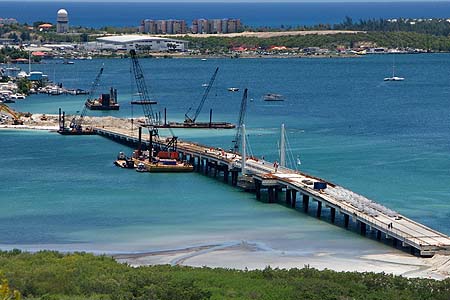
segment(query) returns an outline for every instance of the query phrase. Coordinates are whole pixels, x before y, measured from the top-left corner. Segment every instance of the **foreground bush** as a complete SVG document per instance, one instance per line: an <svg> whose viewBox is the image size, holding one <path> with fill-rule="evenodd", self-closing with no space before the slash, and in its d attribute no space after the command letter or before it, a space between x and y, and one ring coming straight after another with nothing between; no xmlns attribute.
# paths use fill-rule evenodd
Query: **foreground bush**
<svg viewBox="0 0 450 300"><path fill-rule="evenodd" d="M19 290L25 299L45 299L49 300L64 299L137 299L197 300L204 299L339 299L387 299L450 300L450 280L440 281L425 279L409 279L385 274L321 271L306 267L302 269L281 270L268 268L254 271L245 271L222 269L158 266L153 266L134 268L118 263L110 257L82 253L64 254L56 252L44 251L33 254L16 251L0 252L0 268L4 273L12 288Z"/></svg>

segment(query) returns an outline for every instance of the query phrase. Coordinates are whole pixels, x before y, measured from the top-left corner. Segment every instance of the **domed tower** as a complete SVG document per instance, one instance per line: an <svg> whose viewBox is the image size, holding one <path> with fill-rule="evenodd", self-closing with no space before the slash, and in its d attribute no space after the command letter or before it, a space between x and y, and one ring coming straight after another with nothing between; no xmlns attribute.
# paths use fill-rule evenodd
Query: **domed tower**
<svg viewBox="0 0 450 300"><path fill-rule="evenodd" d="M57 13L57 25L56 27L57 33L66 33L69 31L68 18L68 12L64 9L60 9Z"/></svg>

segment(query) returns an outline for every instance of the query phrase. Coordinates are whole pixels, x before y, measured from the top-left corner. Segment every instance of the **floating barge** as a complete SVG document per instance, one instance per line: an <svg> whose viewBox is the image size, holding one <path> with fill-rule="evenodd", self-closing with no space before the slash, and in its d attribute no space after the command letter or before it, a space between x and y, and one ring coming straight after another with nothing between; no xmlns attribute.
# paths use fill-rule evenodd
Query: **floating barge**
<svg viewBox="0 0 450 300"><path fill-rule="evenodd" d="M160 159L154 162L146 161L142 161L137 159L133 159L135 164L142 164L144 169L148 172L159 173L173 173L190 172L194 172L194 166L186 162L182 162L174 159ZM139 171L142 172L142 170Z"/></svg>
<svg viewBox="0 0 450 300"><path fill-rule="evenodd" d="M224 122L197 122L193 123L181 122L169 122L169 123L161 125L157 125L154 127L161 128L180 128L201 129L231 129L235 128L235 125L230 123Z"/></svg>
<svg viewBox="0 0 450 300"><path fill-rule="evenodd" d="M119 110L120 106L117 101L117 89L111 88L109 94L101 94L99 98L97 99L87 100L85 104L88 109L93 110Z"/></svg>
<svg viewBox="0 0 450 300"><path fill-rule="evenodd" d="M197 129L232 129L236 127L236 125L228 122L213 122L212 119L212 110L210 110L210 113L209 122L183 121L185 122L167 122L167 111L165 108L164 113L164 122L165 123L161 124L154 125L154 127L159 128L174 128Z"/></svg>

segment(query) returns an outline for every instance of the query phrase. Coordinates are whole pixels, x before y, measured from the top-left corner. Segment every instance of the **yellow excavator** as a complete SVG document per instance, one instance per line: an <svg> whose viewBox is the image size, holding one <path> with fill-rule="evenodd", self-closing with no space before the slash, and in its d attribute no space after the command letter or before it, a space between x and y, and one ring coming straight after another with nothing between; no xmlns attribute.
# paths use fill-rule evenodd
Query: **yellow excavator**
<svg viewBox="0 0 450 300"><path fill-rule="evenodd" d="M5 104L4 103L0 103L0 112L5 112L10 115L13 119L13 124L16 125L23 125L23 121L20 118L21 114L15 111Z"/></svg>

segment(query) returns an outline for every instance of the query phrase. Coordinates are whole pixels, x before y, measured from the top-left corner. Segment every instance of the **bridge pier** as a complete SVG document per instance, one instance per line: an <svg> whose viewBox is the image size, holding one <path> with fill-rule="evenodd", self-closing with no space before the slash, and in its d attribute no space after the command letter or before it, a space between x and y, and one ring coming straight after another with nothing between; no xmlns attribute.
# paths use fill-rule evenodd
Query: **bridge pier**
<svg viewBox="0 0 450 300"><path fill-rule="evenodd" d="M309 196L304 194L303 195L303 208L305 213L309 212L308 211L309 205Z"/></svg>
<svg viewBox="0 0 450 300"><path fill-rule="evenodd" d="M205 175L208 175L209 173L209 160L207 159L205 159L205 167L204 171Z"/></svg>
<svg viewBox="0 0 450 300"><path fill-rule="evenodd" d="M216 178L218 174L218 166L217 162L214 162L214 167L213 165L214 169L214 177Z"/></svg>
<svg viewBox="0 0 450 300"><path fill-rule="evenodd" d="M291 190L292 194L292 196L291 207L294 208L296 207L296 203L297 191L295 190Z"/></svg>
<svg viewBox="0 0 450 300"><path fill-rule="evenodd" d="M366 223L359 221L360 229L360 234L364 236L366 235L367 227Z"/></svg>
<svg viewBox="0 0 450 300"><path fill-rule="evenodd" d="M291 206L291 201L292 193L291 195L292 190L287 188L286 191L286 205Z"/></svg>
<svg viewBox="0 0 450 300"><path fill-rule="evenodd" d="M232 186L237 186L238 176L238 171L231 171L231 174Z"/></svg>
<svg viewBox="0 0 450 300"><path fill-rule="evenodd" d="M330 207L331 223L335 224L333 223L335 223L335 219L336 209L334 207Z"/></svg>
<svg viewBox="0 0 450 300"><path fill-rule="evenodd" d="M274 197L274 201L275 203L279 202L279 198L280 192L283 190L279 187L275 187L274 190L275 194Z"/></svg>
<svg viewBox="0 0 450 300"><path fill-rule="evenodd" d="M256 179L254 179L255 187L256 198L257 200L261 200L261 186L262 182L260 180Z"/></svg>
<svg viewBox="0 0 450 300"><path fill-rule="evenodd" d="M228 183L229 179L229 172L228 168L224 168L223 172L224 178L224 182L227 183Z"/></svg>
<svg viewBox="0 0 450 300"><path fill-rule="evenodd" d="M318 205L317 208L316 217L320 219L321 215L322 207L322 203L321 201L317 201Z"/></svg>
<svg viewBox="0 0 450 300"><path fill-rule="evenodd" d="M349 215L345 214L344 215L344 226L347 230L349 226Z"/></svg>
<svg viewBox="0 0 450 300"><path fill-rule="evenodd" d="M200 164L198 172L199 170L199 173L204 173L204 159L200 157L199 156Z"/></svg>
<svg viewBox="0 0 450 300"><path fill-rule="evenodd" d="M377 230L376 234L376 238L377 240L381 240L382 232L379 230Z"/></svg>
<svg viewBox="0 0 450 300"><path fill-rule="evenodd" d="M268 187L268 203L274 203L274 187Z"/></svg>

